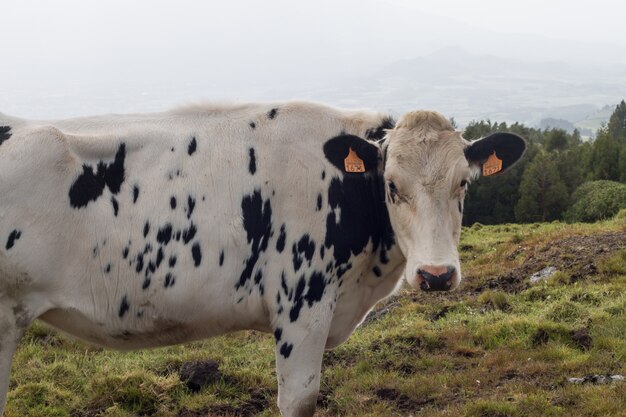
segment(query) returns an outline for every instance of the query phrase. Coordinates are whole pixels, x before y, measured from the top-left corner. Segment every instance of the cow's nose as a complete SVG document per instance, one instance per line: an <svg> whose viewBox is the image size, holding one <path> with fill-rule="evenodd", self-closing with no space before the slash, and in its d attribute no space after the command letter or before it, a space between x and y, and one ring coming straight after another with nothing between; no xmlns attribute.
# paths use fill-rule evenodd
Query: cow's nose
<svg viewBox="0 0 626 417"><path fill-rule="evenodd" d="M420 288L425 291L446 291L451 289L456 273L456 269L451 266L436 266L426 265L419 268L417 272L418 278L418 282L420 282Z"/></svg>

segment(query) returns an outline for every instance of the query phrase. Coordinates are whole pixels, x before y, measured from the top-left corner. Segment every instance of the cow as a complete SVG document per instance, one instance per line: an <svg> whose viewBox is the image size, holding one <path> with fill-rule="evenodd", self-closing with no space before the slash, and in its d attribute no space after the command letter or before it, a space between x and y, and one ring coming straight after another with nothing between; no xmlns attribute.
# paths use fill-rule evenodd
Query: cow
<svg viewBox="0 0 626 417"><path fill-rule="evenodd" d="M511 133L496 133L470 143L439 112L411 111L395 121L390 115L371 111L342 110L305 101L270 104L204 104L153 114L117 115L43 122L0 116L0 416L6 400L12 357L22 335L35 318L88 342L115 349L128 350L176 344L249 328L274 334L279 408L283 416L309 416L314 413L319 387L323 352L345 341L376 303L391 294L403 281L424 292L457 288L462 278L457 249L461 227L464 196L470 180L481 174L501 174L524 154L525 140Z"/></svg>

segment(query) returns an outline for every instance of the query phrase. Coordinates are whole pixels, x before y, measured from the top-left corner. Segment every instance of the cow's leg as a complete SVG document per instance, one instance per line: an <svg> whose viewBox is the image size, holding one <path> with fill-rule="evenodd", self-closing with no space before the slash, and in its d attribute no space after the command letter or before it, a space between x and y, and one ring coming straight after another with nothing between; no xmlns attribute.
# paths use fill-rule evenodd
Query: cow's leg
<svg viewBox="0 0 626 417"><path fill-rule="evenodd" d="M302 312L297 321L285 323L277 325L274 333L276 344L276 366L278 382L278 404L283 417L308 417L314 415L319 388L322 358L332 318L332 307L329 302L322 302L306 313Z"/></svg>
<svg viewBox="0 0 626 417"><path fill-rule="evenodd" d="M31 320L25 310L18 304L0 297L0 416L2 416L4 409L9 386L12 359L20 339Z"/></svg>

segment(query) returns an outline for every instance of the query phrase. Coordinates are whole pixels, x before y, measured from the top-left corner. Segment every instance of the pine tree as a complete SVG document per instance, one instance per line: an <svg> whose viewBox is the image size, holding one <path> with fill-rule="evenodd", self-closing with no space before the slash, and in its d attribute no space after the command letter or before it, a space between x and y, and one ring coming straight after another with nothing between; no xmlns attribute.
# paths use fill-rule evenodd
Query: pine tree
<svg viewBox="0 0 626 417"><path fill-rule="evenodd" d="M590 168L593 174L591 179L598 180L606 180L619 181L619 170L618 172L620 147L619 142L611 137L608 128L599 129L596 139L593 144L593 149Z"/></svg>
<svg viewBox="0 0 626 417"><path fill-rule="evenodd" d="M568 195L566 186L560 176L554 159L554 155L544 152L539 152L529 164L522 177L520 188L521 197L515 207L515 216L518 222L524 222L550 221L560 218L562 213L567 206L568 200Z"/></svg>
<svg viewBox="0 0 626 417"><path fill-rule="evenodd" d="M623 99L616 107L615 111L613 112L611 116L607 127L609 135L614 139L619 140L626 140L626 103Z"/></svg>

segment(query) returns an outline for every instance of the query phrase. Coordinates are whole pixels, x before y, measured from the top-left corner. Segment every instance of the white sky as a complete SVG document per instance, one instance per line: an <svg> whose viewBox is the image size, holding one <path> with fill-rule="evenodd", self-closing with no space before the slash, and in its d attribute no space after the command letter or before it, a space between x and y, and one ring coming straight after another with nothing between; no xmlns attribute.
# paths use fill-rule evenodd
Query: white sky
<svg viewBox="0 0 626 417"><path fill-rule="evenodd" d="M55 114L134 109L132 105L120 106L128 95L145 94L155 96L155 101L167 99L175 102L196 95L195 99L256 99L262 93L271 97L273 90L311 89L328 82L341 85L342 79L368 76L379 69L400 59L409 59L428 54L445 47L456 46L477 54L488 53L518 59L540 61L555 60L597 62L603 64L611 60L626 63L626 2L606 0L563 1L539 0L508 1L412 0L224 0L218 1L180 0L2 0L0 7L0 111L24 113L36 102L49 109L55 98L62 107ZM69 96L78 98L82 103L71 108L63 98ZM139 111L151 107L138 104ZM43 113L33 107L33 115Z"/></svg>
<svg viewBox="0 0 626 417"><path fill-rule="evenodd" d="M477 0L473 1L453 0L414 1L408 0L383 0L389 3L448 17L453 19L497 32L541 35L557 39L572 40L590 40L600 42L612 42L626 46L626 2L619 0L499 0Z"/></svg>

